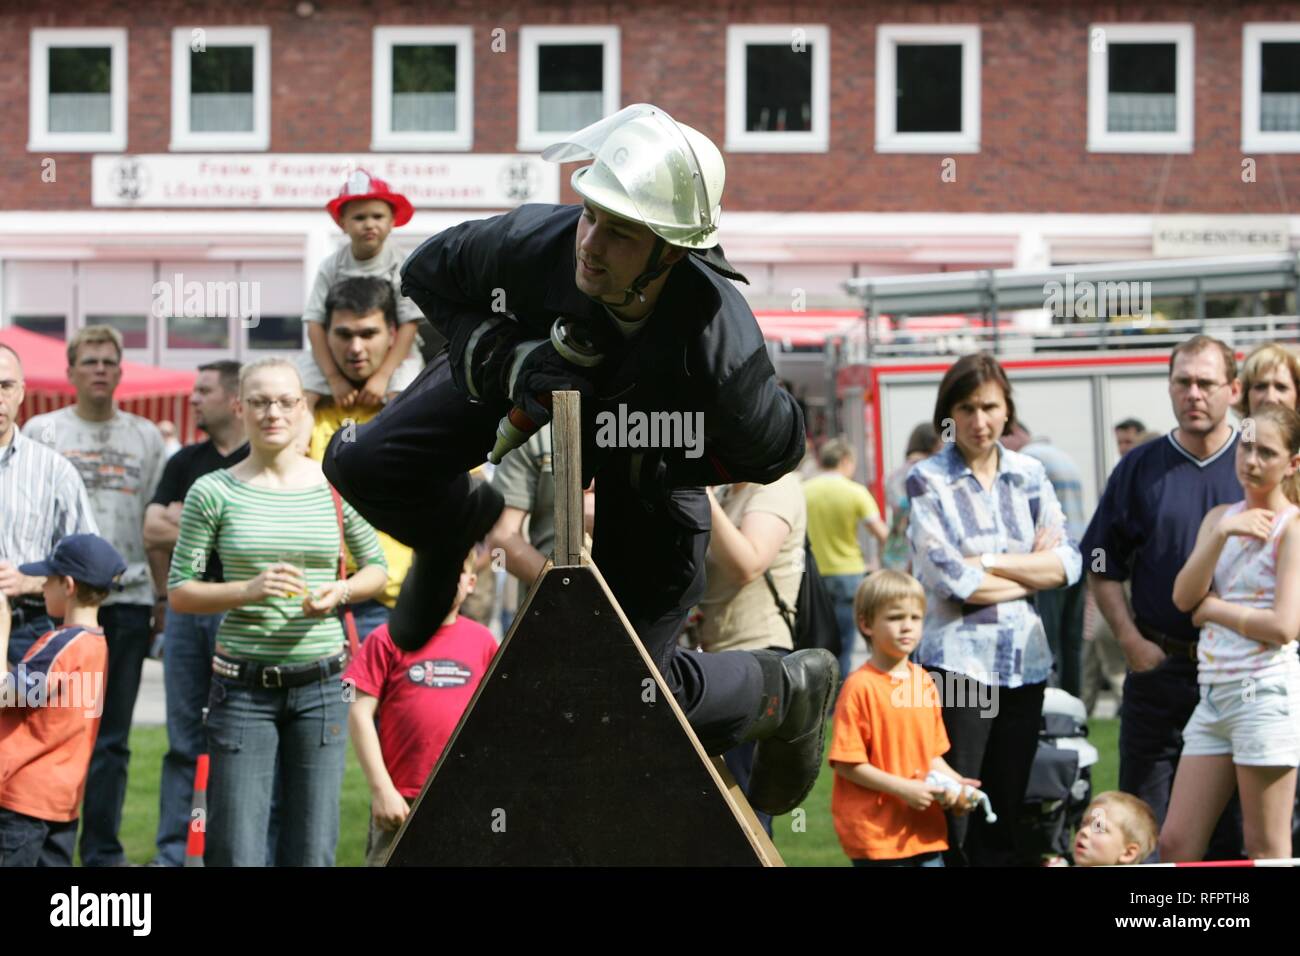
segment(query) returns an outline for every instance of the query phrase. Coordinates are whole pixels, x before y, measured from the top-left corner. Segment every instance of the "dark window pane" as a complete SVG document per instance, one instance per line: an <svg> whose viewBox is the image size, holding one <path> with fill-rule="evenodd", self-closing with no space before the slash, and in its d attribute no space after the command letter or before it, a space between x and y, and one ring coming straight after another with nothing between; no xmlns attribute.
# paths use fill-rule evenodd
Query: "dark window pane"
<svg viewBox="0 0 1300 956"><path fill-rule="evenodd" d="M50 93L61 94L109 93L111 88L111 49L106 47L79 48L53 47L49 49L48 77Z"/></svg>
<svg viewBox="0 0 1300 956"><path fill-rule="evenodd" d="M538 130L545 132L575 131L600 119L604 113L603 78L604 47L598 44L540 45L538 49Z"/></svg>
<svg viewBox="0 0 1300 956"><path fill-rule="evenodd" d="M254 127L253 78L253 48L248 46L209 46L205 52L191 52L190 128L192 132L251 132Z"/></svg>
<svg viewBox="0 0 1300 956"><path fill-rule="evenodd" d="M963 47L958 44L899 44L896 48L896 132L903 133L962 132L962 79Z"/></svg>
<svg viewBox="0 0 1300 956"><path fill-rule="evenodd" d="M1108 48L1108 91L1112 93L1175 94L1175 74L1176 46L1171 43L1109 43Z"/></svg>
<svg viewBox="0 0 1300 956"><path fill-rule="evenodd" d="M225 317L197 317L169 316L167 320L167 348L172 349L226 349L230 348L229 326L230 320Z"/></svg>
<svg viewBox="0 0 1300 956"><path fill-rule="evenodd" d="M1173 43L1111 43L1108 47L1107 67L1108 71L1107 130L1113 132L1174 132L1176 128L1176 112L1177 106L1175 73L1176 47Z"/></svg>
<svg viewBox="0 0 1300 956"><path fill-rule="evenodd" d="M1266 42L1261 45L1261 90L1266 93L1300 93L1300 42Z"/></svg>
<svg viewBox="0 0 1300 956"><path fill-rule="evenodd" d="M112 127L111 67L111 49L106 47L82 48L51 47L49 51L49 87L47 121L50 133L108 133Z"/></svg>
<svg viewBox="0 0 1300 956"><path fill-rule="evenodd" d="M538 87L541 92L584 92L601 91L603 87L603 45L595 44L575 45L540 45L538 49Z"/></svg>
<svg viewBox="0 0 1300 956"><path fill-rule="evenodd" d="M746 50L746 131L791 131L806 132L811 130L812 71L812 44L807 45L802 51L793 50L790 44L748 44Z"/></svg>
<svg viewBox="0 0 1300 956"><path fill-rule="evenodd" d="M454 130L456 121L456 46L393 46L392 55L392 87L391 126L394 132L442 132Z"/></svg>
<svg viewBox="0 0 1300 956"><path fill-rule="evenodd" d="M253 93L253 65L254 49L249 46L209 46L204 52L191 51L191 92L195 94L226 93Z"/></svg>
<svg viewBox="0 0 1300 956"><path fill-rule="evenodd" d="M393 47L393 92L456 92L456 47Z"/></svg>
<svg viewBox="0 0 1300 956"><path fill-rule="evenodd" d="M437 46L423 46L395 45L392 49L392 85L394 93L439 93L455 91L456 62L456 47L451 45Z"/></svg>
<svg viewBox="0 0 1300 956"><path fill-rule="evenodd" d="M66 318L62 316L13 316L12 325L40 334L61 340L66 340Z"/></svg>
<svg viewBox="0 0 1300 956"><path fill-rule="evenodd" d="M127 349L145 349L149 347L148 334L148 317L143 315L87 315L85 324L90 325L105 324L117 329L123 336L123 347Z"/></svg>
<svg viewBox="0 0 1300 956"><path fill-rule="evenodd" d="M302 320L300 316L262 316L255 325L250 325L248 334L249 348L256 350L266 350L289 351L303 348Z"/></svg>
<svg viewBox="0 0 1300 956"><path fill-rule="evenodd" d="M1261 44L1261 84L1260 129L1267 132L1300 132L1300 42L1269 42Z"/></svg>

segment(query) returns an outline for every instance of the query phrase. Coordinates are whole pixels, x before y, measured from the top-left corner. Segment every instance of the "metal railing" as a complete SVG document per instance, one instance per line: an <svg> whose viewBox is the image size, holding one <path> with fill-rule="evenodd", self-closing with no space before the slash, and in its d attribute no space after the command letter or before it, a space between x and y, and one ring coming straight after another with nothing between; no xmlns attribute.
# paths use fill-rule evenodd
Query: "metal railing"
<svg viewBox="0 0 1300 956"><path fill-rule="evenodd" d="M1119 350L1168 350L1192 336L1201 333L1217 337L1233 348L1248 352L1261 343L1273 341L1300 345L1300 317L1292 315L1213 319L1172 320L1145 318L1104 322L1076 322L1037 327L1013 326L1005 322L997 330L977 319L964 329L908 331L905 325L888 333L886 337L868 340L865 322L857 332L831 337L840 364L867 364L878 359L968 354L982 349L1003 355Z"/></svg>

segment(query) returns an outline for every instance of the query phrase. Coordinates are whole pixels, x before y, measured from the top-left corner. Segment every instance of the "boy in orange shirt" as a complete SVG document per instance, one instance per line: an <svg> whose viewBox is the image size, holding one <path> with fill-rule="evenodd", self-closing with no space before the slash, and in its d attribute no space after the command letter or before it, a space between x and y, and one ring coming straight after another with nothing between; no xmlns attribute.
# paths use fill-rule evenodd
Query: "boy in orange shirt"
<svg viewBox="0 0 1300 956"><path fill-rule="evenodd" d="M841 845L855 866L941 867L948 844L945 808L960 816L970 806L924 780L933 771L978 788L979 781L963 778L941 758L950 746L942 718L938 690L928 672L907 659L920 640L926 604L923 587L911 575L888 570L872 574L859 585L854 604L854 618L872 653L869 661L846 679L836 707L829 760L835 771L832 799L832 817Z"/></svg>
<svg viewBox="0 0 1300 956"><path fill-rule="evenodd" d="M80 534L63 537L47 560L19 566L20 574L45 577L44 596L48 614L64 623L37 639L13 673L4 673L10 615L7 606L0 607L0 866L70 866L90 759L101 721L108 648L98 621L98 608L128 566L114 546L96 535Z"/></svg>

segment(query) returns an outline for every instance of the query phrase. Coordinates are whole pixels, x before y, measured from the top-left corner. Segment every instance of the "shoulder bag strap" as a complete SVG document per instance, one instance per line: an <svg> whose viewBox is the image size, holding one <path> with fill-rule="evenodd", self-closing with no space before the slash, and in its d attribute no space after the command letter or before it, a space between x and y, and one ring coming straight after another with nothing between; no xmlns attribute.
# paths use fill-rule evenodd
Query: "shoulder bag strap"
<svg viewBox="0 0 1300 956"><path fill-rule="evenodd" d="M339 543L338 580L347 580L345 546L344 521L342 499L337 489L330 485L330 491L334 506L339 530ZM340 615L347 638L349 657L355 659L359 649L359 640L354 615L350 605L340 605Z"/></svg>

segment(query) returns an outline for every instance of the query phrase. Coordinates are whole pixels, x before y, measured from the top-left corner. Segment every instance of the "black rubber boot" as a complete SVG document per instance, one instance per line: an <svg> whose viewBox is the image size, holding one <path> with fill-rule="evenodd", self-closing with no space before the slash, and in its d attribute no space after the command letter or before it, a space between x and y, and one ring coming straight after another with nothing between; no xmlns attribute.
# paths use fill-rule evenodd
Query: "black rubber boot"
<svg viewBox="0 0 1300 956"><path fill-rule="evenodd" d="M449 534L446 549L416 551L388 623L390 635L397 646L404 651L417 650L430 640L448 614L455 599L461 568L471 548L486 536L497 521L504 507L504 500L500 492L485 481L477 485L467 497L463 521L456 532Z"/></svg>
<svg viewBox="0 0 1300 956"><path fill-rule="evenodd" d="M758 716L746 733L745 739L757 741L747 798L754 809L776 816L788 813L802 802L812 790L820 771L825 727L832 708L839 667L837 657L823 649L807 649L784 656L771 651L752 651L762 668L764 693Z"/></svg>

